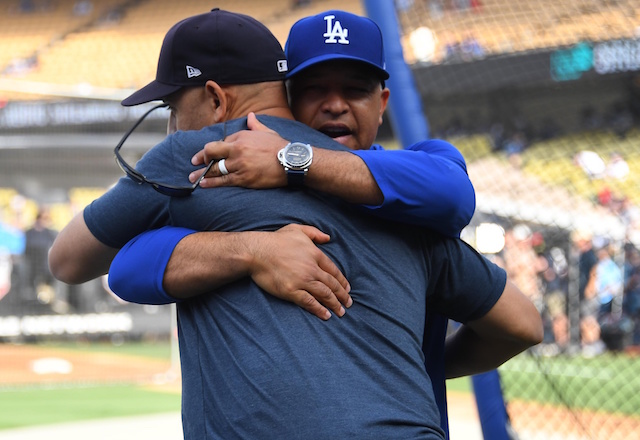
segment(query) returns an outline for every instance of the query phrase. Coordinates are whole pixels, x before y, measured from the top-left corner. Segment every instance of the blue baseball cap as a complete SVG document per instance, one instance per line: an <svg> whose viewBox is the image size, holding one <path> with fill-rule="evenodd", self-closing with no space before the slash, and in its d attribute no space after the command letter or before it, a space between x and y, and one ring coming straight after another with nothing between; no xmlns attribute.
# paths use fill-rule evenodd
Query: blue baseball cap
<svg viewBox="0 0 640 440"><path fill-rule="evenodd" d="M319 14L301 19L292 26L285 47L285 52L289 69L285 78L289 78L309 67L329 60L350 60L362 62L372 67L384 81L389 78L389 74L386 70L382 34L377 24L369 18L360 16L340 10L330 10Z"/></svg>

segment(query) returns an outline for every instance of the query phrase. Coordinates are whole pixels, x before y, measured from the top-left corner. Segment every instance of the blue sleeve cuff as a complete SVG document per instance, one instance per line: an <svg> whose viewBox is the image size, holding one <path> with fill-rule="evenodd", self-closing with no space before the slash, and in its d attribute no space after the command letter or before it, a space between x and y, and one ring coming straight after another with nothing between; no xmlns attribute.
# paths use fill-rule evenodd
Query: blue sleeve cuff
<svg viewBox="0 0 640 440"><path fill-rule="evenodd" d="M475 208L475 192L466 171L466 164L462 155L453 145L441 140L431 140L417 143L405 149L382 151L380 147L367 150L357 150L351 152L360 157L366 164L383 194L385 200L379 206L361 205L369 212L380 217L429 228L447 236L459 237L461 230L471 221Z"/></svg>
<svg viewBox="0 0 640 440"><path fill-rule="evenodd" d="M118 253L111 264L108 279L110 289L119 297L125 301L142 304L167 304L180 301L166 293L163 287L163 278L166 267L176 245L185 237L197 231L184 228L166 226L162 228L145 232L139 235L127 243Z"/></svg>

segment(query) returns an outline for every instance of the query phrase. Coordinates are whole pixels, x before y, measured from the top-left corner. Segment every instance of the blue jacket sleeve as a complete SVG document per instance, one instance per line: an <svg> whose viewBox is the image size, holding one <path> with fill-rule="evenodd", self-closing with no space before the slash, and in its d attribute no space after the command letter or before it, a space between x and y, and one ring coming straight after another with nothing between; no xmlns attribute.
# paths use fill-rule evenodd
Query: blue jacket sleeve
<svg viewBox="0 0 640 440"><path fill-rule="evenodd" d="M111 264L108 279L110 289L119 297L125 301L142 304L167 304L180 301L166 293L163 287L163 280L165 269L176 245L184 237L197 231L184 228L172 227L167 226L159 229L144 232L131 240L119 251Z"/></svg>
<svg viewBox="0 0 640 440"><path fill-rule="evenodd" d="M428 140L414 144L403 150L384 150L376 144L369 150L351 151L363 159L383 193L384 201L380 206L364 206L373 214L391 220L423 226L450 237L459 237L461 231L470 221L475 210L475 191L467 173L466 164L462 154L450 143L440 140Z"/></svg>

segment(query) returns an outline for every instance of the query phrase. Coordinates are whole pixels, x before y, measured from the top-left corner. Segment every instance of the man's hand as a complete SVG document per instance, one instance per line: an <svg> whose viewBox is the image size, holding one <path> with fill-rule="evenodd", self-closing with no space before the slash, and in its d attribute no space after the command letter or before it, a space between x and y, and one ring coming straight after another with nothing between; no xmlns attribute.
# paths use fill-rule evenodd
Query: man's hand
<svg viewBox="0 0 640 440"><path fill-rule="evenodd" d="M295 304L324 320L331 318L331 312L343 317L346 307L351 307L350 285L340 270L317 245L329 242L331 237L313 226L290 224L274 232L259 231L227 232L210 231L193 233L184 237L175 247L164 271L163 286L167 294L177 299L186 299L215 290L224 285L249 276L263 290L276 297ZM131 253L135 244L126 251Z"/></svg>
<svg viewBox="0 0 640 440"><path fill-rule="evenodd" d="M254 113L249 113L247 120L249 130L240 131L230 135L223 141L210 142L192 158L192 163L197 166L224 159L228 174L221 174L219 164L215 163L200 184L201 188L212 188L226 186L234 186L255 189L286 187L288 183L286 174L277 158L278 151L290 143L258 121ZM313 164L305 179L305 187L328 194L336 196L349 203L377 206L383 203L384 196L366 163L358 156L347 151L338 151L313 147ZM194 184L204 171L202 168L189 174L189 180Z"/></svg>
<svg viewBox="0 0 640 440"><path fill-rule="evenodd" d="M350 288L349 283L337 267L316 245L330 241L330 237L313 226L290 224L274 232L263 233L252 250L253 257L250 263L250 276L262 289L281 299L292 302L325 321L331 317L330 310L338 316L344 316L345 308L352 306L352 300L349 294Z"/></svg>
<svg viewBox="0 0 640 440"><path fill-rule="evenodd" d="M199 185L203 188L211 188L225 186L235 186L256 189L282 187L287 185L287 179L282 167L277 158L277 152L289 143L275 132L271 130L258 121L254 113L248 113L248 130L243 130L227 136L225 140L207 143L204 148L192 158L192 164L197 165L208 164L211 160L218 161L225 158L225 166L230 174L223 175L216 163ZM200 169L190 174L190 181L195 182L204 170Z"/></svg>

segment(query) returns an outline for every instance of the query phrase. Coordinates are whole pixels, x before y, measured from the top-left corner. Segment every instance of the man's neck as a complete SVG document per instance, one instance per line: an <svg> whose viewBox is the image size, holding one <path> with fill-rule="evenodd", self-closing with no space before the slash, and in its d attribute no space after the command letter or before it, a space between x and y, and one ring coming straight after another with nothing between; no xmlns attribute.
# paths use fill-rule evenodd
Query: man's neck
<svg viewBox="0 0 640 440"><path fill-rule="evenodd" d="M286 119L290 119L293 120L294 118L288 106L283 108L277 107L279 108L269 108L261 110L253 111L258 115L266 115L278 117Z"/></svg>
<svg viewBox="0 0 640 440"><path fill-rule="evenodd" d="M251 111L258 115L266 115L279 117L293 120L294 118L286 101L278 102L270 98L257 96L256 99L250 99L236 105L233 112L235 116L231 119L247 116Z"/></svg>
<svg viewBox="0 0 640 440"><path fill-rule="evenodd" d="M293 120L294 118L289 108L284 87L281 82L268 82L257 85L236 89L236 93L231 94L230 110L229 119L233 119L246 116L250 112L260 115L266 115L279 117Z"/></svg>

